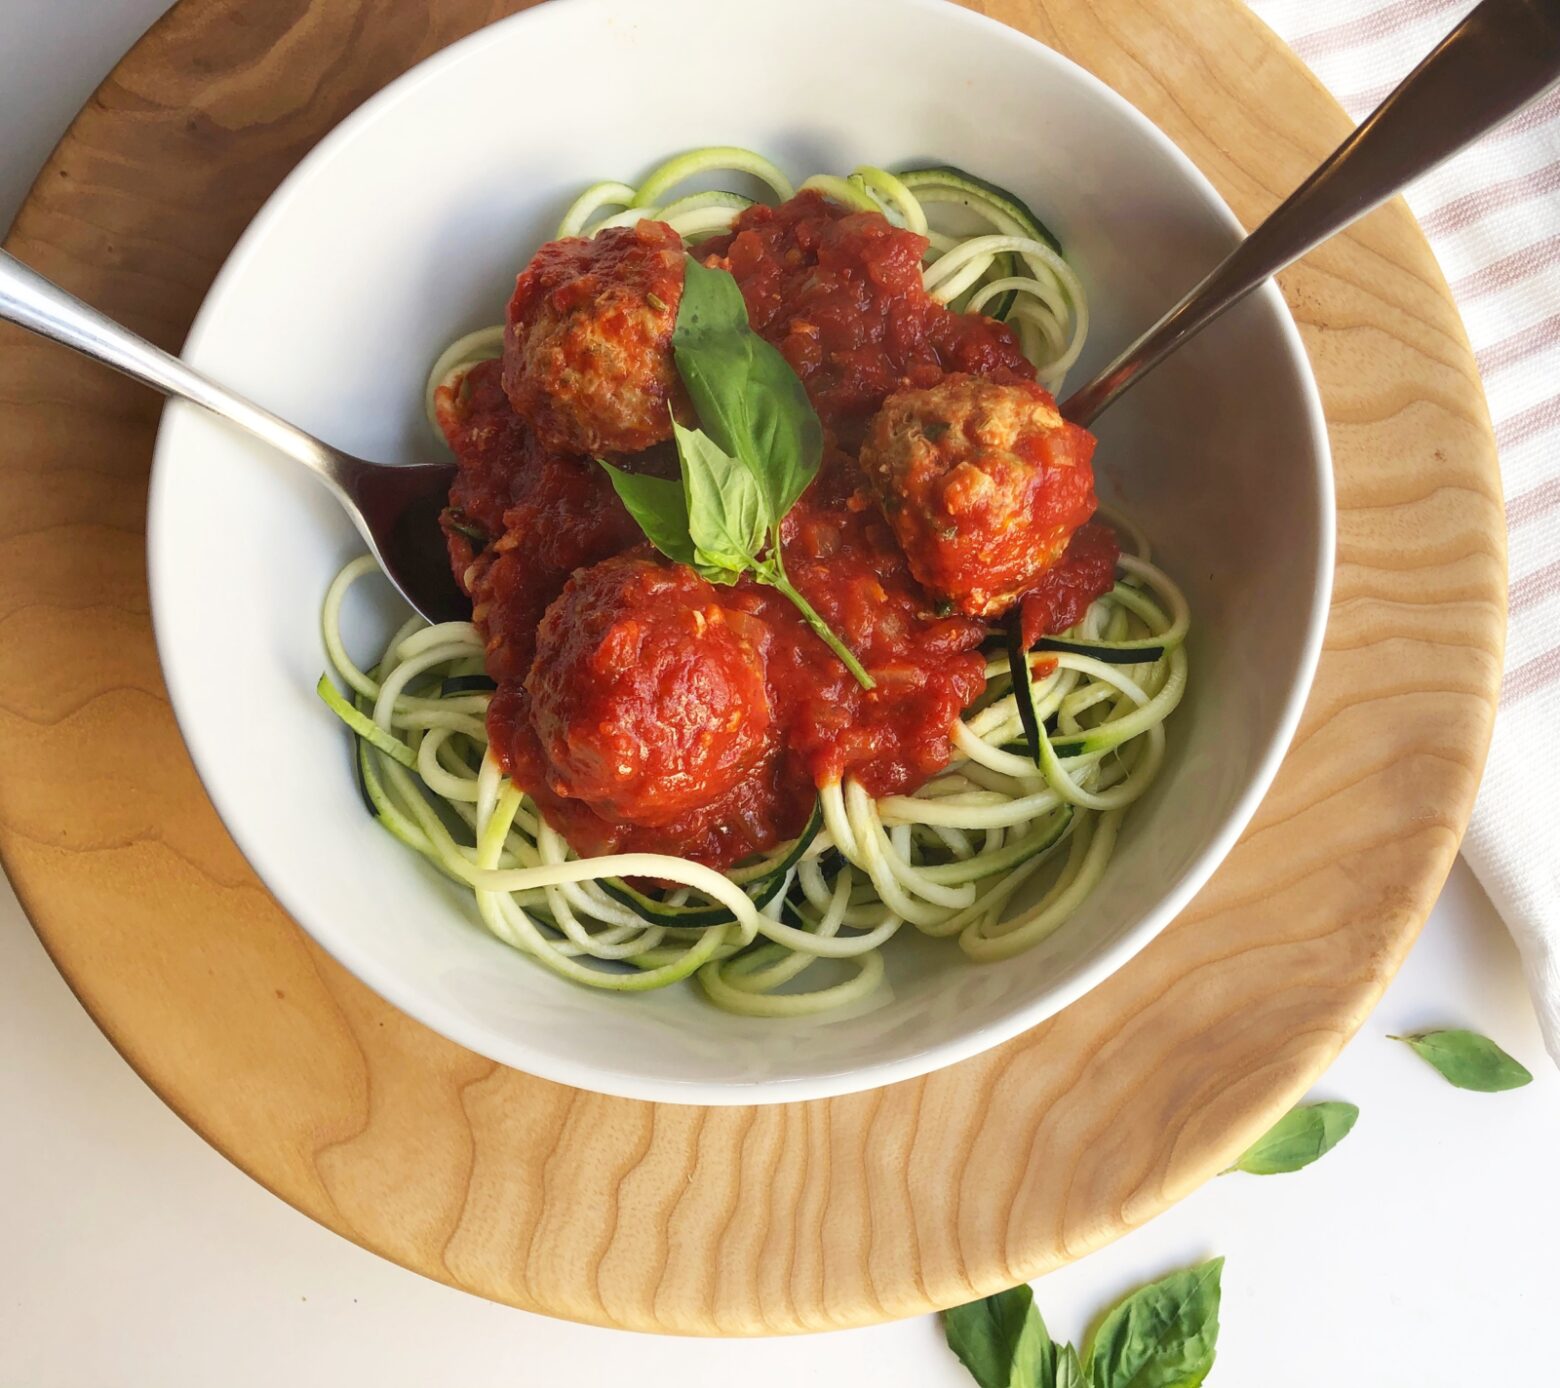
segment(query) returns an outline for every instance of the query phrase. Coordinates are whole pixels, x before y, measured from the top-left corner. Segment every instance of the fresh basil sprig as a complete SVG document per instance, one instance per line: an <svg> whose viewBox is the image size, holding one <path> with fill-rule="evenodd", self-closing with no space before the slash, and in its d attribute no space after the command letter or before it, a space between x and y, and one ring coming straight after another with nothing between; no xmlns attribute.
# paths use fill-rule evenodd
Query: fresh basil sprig
<svg viewBox="0 0 1560 1388"><path fill-rule="evenodd" d="M759 485L775 527L817 474L822 454L822 427L799 378L779 350L751 329L742 292L731 274L687 258L683 293L671 342L678 370L703 428L722 450L742 462Z"/></svg>
<svg viewBox="0 0 1560 1388"><path fill-rule="evenodd" d="M1032 1288L1026 1283L945 1312L944 1323L947 1342L981 1388L1054 1388L1056 1349L1033 1302Z"/></svg>
<svg viewBox="0 0 1560 1388"><path fill-rule="evenodd" d="M740 290L728 272L704 267L689 256L683 295L673 335L674 358L703 427L689 430L672 421L681 470L681 482L624 472L601 459L621 500L654 547L674 561L688 565L712 583L733 584L746 573L783 594L866 690L876 688L873 678L786 576L780 544L780 522L816 474L821 460L822 428L799 379L780 353L751 329Z"/></svg>
<svg viewBox="0 0 1560 1388"><path fill-rule="evenodd" d="M1497 1092L1524 1086L1532 1081L1532 1074L1492 1040L1480 1034L1463 1029L1448 1029L1388 1038L1405 1042L1452 1084L1459 1088L1481 1092Z"/></svg>
<svg viewBox="0 0 1560 1388"><path fill-rule="evenodd" d="M1347 1102L1329 1101L1293 1108L1249 1148L1230 1169L1258 1175L1281 1174L1300 1170L1322 1157L1349 1133L1358 1117L1358 1107Z"/></svg>
<svg viewBox="0 0 1560 1388"><path fill-rule="evenodd" d="M1223 1258L1216 1258L1190 1269L1175 1272L1133 1293L1106 1315L1084 1353L1089 1388L1192 1388L1203 1383L1214 1362Z"/></svg>
<svg viewBox="0 0 1560 1388"><path fill-rule="evenodd" d="M943 1313L948 1344L982 1388L1199 1388L1214 1363L1223 1258L1217 1258L1193 1268L1173 1273L1127 1296L1104 1317L1081 1357L1073 1345L1052 1343L1026 1284Z"/></svg>

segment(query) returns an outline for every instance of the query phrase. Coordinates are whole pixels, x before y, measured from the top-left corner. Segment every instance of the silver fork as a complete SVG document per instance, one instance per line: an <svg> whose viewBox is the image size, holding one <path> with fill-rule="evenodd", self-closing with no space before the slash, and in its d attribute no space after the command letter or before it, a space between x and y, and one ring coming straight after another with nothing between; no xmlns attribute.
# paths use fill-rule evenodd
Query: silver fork
<svg viewBox="0 0 1560 1388"><path fill-rule="evenodd" d="M437 522L456 469L453 464L382 464L344 453L227 388L77 299L5 251L0 251L0 317L42 334L168 395L189 401L241 427L315 473L343 507L393 584L419 614L432 623L469 618L471 605L455 583Z"/></svg>
<svg viewBox="0 0 1560 1388"><path fill-rule="evenodd" d="M1069 420L1086 425L1152 368L1265 281L1521 109L1560 78L1560 0L1482 0L1317 169L1182 300L1097 375L1067 398L1060 409Z"/></svg>

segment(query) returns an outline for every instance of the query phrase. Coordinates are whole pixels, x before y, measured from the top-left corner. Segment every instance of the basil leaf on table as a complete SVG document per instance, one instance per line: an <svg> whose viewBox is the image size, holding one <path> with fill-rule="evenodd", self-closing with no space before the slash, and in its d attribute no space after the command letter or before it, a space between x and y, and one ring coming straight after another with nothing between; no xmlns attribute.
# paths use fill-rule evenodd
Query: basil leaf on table
<svg viewBox="0 0 1560 1388"><path fill-rule="evenodd" d="M695 566L704 577L726 584L734 583L743 572L751 568L773 522L758 484L742 464L719 448L704 431L686 429L674 421L673 426L681 467L687 514L687 531L695 549Z"/></svg>
<svg viewBox="0 0 1560 1388"><path fill-rule="evenodd" d="M1353 1127L1360 1111L1355 1105L1335 1100L1293 1108L1245 1152L1230 1169L1258 1175L1280 1174L1299 1170L1318 1160L1347 1135Z"/></svg>
<svg viewBox="0 0 1560 1388"><path fill-rule="evenodd" d="M1085 1388L1086 1382L1077 1351L1070 1343L1057 1349L1054 1376L1054 1388Z"/></svg>
<svg viewBox="0 0 1560 1388"><path fill-rule="evenodd" d="M1388 1038L1405 1042L1452 1084L1463 1089L1481 1092L1497 1092L1521 1087L1531 1082L1532 1076L1528 1070L1489 1038L1465 1029L1448 1029Z"/></svg>
<svg viewBox="0 0 1560 1388"><path fill-rule="evenodd" d="M1223 1259L1216 1258L1193 1268L1179 1271L1137 1290L1117 1304L1101 1321L1081 1358L1074 1346L1053 1344L1027 1284L944 1312L946 1341L981 1388L1195 1388L1204 1383L1215 1359Z"/></svg>
<svg viewBox="0 0 1560 1388"><path fill-rule="evenodd" d="M943 1312L946 1342L981 1388L1053 1388L1054 1349L1027 1283Z"/></svg>
<svg viewBox="0 0 1560 1388"><path fill-rule="evenodd" d="M703 429L725 453L741 461L762 489L773 525L777 525L817 473L822 451L822 427L798 377L779 351L751 329L740 287L727 271L706 267L690 256L685 262L685 283L672 338L674 359Z"/></svg>
<svg viewBox="0 0 1560 1388"><path fill-rule="evenodd" d="M651 476L624 472L605 460L597 458L598 463L606 470L616 492L633 519L656 549L675 562L693 566L696 560L695 547L690 534L688 508L682 482Z"/></svg>
<svg viewBox="0 0 1560 1388"><path fill-rule="evenodd" d="M1214 1361L1220 1296L1220 1277L1224 1260L1220 1257L1161 1279L1131 1294L1104 1317L1086 1352L1088 1388L1194 1388L1203 1383Z"/></svg>

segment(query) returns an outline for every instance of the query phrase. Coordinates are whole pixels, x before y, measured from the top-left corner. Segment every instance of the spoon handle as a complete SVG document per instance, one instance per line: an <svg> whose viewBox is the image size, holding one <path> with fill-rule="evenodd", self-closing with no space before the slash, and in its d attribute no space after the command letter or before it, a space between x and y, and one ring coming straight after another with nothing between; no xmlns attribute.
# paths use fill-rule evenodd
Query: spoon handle
<svg viewBox="0 0 1560 1388"><path fill-rule="evenodd" d="M1560 0L1482 0L1310 177L1173 309L1060 407L1067 419L1085 425L1171 352L1263 282L1520 109L1560 77Z"/></svg>
<svg viewBox="0 0 1560 1388"><path fill-rule="evenodd" d="M7 252L0 250L0 319L10 321L112 367L166 395L187 400L243 428L322 476L339 497L342 493L341 455L318 439L233 392L79 300Z"/></svg>

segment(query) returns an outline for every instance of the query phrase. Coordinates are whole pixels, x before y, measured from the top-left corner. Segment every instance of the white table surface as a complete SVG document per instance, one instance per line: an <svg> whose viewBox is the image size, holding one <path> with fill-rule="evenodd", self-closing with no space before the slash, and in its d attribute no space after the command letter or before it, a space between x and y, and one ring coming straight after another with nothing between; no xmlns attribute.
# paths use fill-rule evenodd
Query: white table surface
<svg viewBox="0 0 1560 1388"><path fill-rule="evenodd" d="M52 968L7 886L0 882L0 1388L145 1388L463 1384L467 1388L634 1383L639 1388L888 1384L954 1388L971 1382L945 1349L934 1317L862 1331L763 1342L671 1340L574 1326L507 1309L421 1279L321 1229L253 1183L186 1128L117 1057ZM1078 1338L1095 1310L1137 1282L1217 1252L1228 1256L1216 1385L1231 1388L1443 1388L1556 1381L1549 1335L1560 1299L1560 1078L1545 1059L1508 938L1470 873L1459 863L1415 950L1378 1009L1316 1090L1361 1106L1357 1130L1317 1167L1291 1176L1220 1178L1150 1225L1036 1284L1053 1335ZM0 0L0 226L7 223L64 123L168 0ZM1537 1073L1533 1086L1500 1096L1457 1092L1386 1034L1451 1023L1490 1032Z"/></svg>

